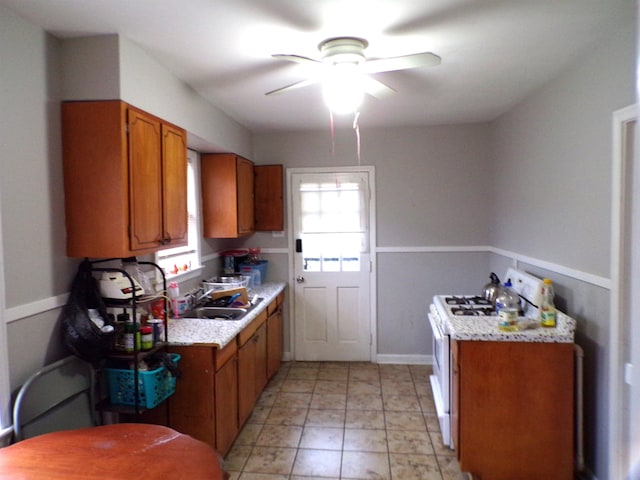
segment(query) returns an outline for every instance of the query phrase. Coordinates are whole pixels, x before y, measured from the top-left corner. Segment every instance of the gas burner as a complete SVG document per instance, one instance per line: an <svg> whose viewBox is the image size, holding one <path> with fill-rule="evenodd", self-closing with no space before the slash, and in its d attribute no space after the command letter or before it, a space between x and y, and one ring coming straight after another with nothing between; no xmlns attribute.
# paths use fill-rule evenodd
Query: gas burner
<svg viewBox="0 0 640 480"><path fill-rule="evenodd" d="M467 303L466 299L462 297L457 297L453 296L451 297L447 297L446 296L445 301L447 305L466 305Z"/></svg>
<svg viewBox="0 0 640 480"><path fill-rule="evenodd" d="M456 306L451 308L451 314L455 316L490 316L495 314L494 310L490 307L479 307L471 305L472 306Z"/></svg>
<svg viewBox="0 0 640 480"><path fill-rule="evenodd" d="M489 306L492 304L483 297L479 296L451 296L449 297L445 297L445 303L448 305L484 305Z"/></svg>
<svg viewBox="0 0 640 480"><path fill-rule="evenodd" d="M484 305L488 306L491 305L491 302L483 297L479 296L473 296L475 297L471 297L467 298L467 302L470 304L475 305Z"/></svg>
<svg viewBox="0 0 640 480"><path fill-rule="evenodd" d="M459 307L461 308L456 307L451 309L451 313L455 316L476 316L480 314L475 310L469 308Z"/></svg>

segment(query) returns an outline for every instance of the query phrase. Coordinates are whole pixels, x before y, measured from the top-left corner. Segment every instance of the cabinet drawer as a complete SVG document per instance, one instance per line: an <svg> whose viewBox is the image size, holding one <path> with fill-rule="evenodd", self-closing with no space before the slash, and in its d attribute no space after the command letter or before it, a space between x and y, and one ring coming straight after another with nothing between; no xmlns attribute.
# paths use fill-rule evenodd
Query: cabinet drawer
<svg viewBox="0 0 640 480"><path fill-rule="evenodd" d="M224 366L226 362L236 354L237 350L237 346L236 342L230 342L228 345L221 349L216 349L215 361L215 365L216 371L220 370Z"/></svg>
<svg viewBox="0 0 640 480"><path fill-rule="evenodd" d="M277 299L274 299L267 307L266 311L268 316L271 316L277 309L278 308Z"/></svg>
<svg viewBox="0 0 640 480"><path fill-rule="evenodd" d="M282 304L284 300L284 291L283 291L277 295L275 299L271 301L271 302L267 307L267 312L268 316L271 316Z"/></svg>
<svg viewBox="0 0 640 480"><path fill-rule="evenodd" d="M258 316L257 318L252 321L249 325L238 334L237 338L238 342L238 346L243 346L265 322L268 315L267 310L263 310Z"/></svg>

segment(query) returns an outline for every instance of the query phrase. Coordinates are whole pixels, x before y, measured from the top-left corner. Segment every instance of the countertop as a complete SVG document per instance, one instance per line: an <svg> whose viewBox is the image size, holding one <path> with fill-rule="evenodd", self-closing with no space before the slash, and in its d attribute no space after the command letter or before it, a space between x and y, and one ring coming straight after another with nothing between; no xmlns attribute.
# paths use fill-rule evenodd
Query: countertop
<svg viewBox="0 0 640 480"><path fill-rule="evenodd" d="M536 327L513 332L499 330L497 317L484 316L480 317L457 317L451 316L444 319L445 328L453 340L498 341L533 342L574 343L576 320L557 310L557 326L553 328ZM532 322L520 316L520 322Z"/></svg>
<svg viewBox="0 0 640 480"><path fill-rule="evenodd" d="M241 320L231 321L190 318L174 318L168 320L168 344L173 345L202 345L222 348L229 343L269 305L285 287L285 283L266 283L252 289L248 292L251 297L255 294L264 299L245 315Z"/></svg>

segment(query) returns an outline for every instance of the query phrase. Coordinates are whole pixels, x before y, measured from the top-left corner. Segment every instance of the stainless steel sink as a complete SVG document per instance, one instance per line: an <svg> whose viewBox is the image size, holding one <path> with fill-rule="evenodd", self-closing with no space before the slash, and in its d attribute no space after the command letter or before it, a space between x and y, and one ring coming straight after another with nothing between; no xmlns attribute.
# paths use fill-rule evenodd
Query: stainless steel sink
<svg viewBox="0 0 640 480"><path fill-rule="evenodd" d="M228 307L214 307L204 306L202 307L198 307L191 311L184 314L183 317L188 318L198 318L231 321L236 321L242 319L247 314L248 310L244 308Z"/></svg>

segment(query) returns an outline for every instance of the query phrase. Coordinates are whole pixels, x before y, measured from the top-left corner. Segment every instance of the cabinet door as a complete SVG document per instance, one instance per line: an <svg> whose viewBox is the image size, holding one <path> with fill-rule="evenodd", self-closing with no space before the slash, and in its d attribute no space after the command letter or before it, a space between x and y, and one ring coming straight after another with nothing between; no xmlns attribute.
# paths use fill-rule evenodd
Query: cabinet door
<svg viewBox="0 0 640 480"><path fill-rule="evenodd" d="M239 430L238 419L238 379L237 370L238 362L235 356L216 372L215 379L215 408L216 430L216 447L217 451L224 455L229 451Z"/></svg>
<svg viewBox="0 0 640 480"><path fill-rule="evenodd" d="M282 337L282 310L279 306L276 311L268 318L267 323L267 375L269 380L276 374L280 367L282 355L282 346L283 342Z"/></svg>
<svg viewBox="0 0 640 480"><path fill-rule="evenodd" d="M177 381L175 393L168 400L170 426L179 432L187 434L208 444L215 448L214 374L215 369L214 356L214 350L210 347L188 346L181 347L173 346L170 351L181 355L179 366L182 375Z"/></svg>
<svg viewBox="0 0 640 480"><path fill-rule="evenodd" d="M254 168L254 203L255 231L280 231L284 230L283 187L283 165L256 165Z"/></svg>
<svg viewBox="0 0 640 480"><path fill-rule="evenodd" d="M256 344L251 337L238 351L238 411L239 425L242 426L249 417L255 403L256 394L255 390L256 364Z"/></svg>
<svg viewBox="0 0 640 480"><path fill-rule="evenodd" d="M156 118L130 107L128 112L129 130L129 192L130 238L132 251L156 248L162 245L164 236L163 227L163 210L161 132L161 122Z"/></svg>
<svg viewBox="0 0 640 480"><path fill-rule="evenodd" d="M253 233L254 218L253 193L253 163L234 154L207 154L201 156L201 185L203 228L203 236L209 238L235 238Z"/></svg>
<svg viewBox="0 0 640 480"><path fill-rule="evenodd" d="M62 135L67 255L71 257L131 257L129 234L129 209L127 139L126 127L127 121L126 105L118 101L98 102L63 102L62 107Z"/></svg>
<svg viewBox="0 0 640 480"><path fill-rule="evenodd" d="M253 163L245 159L237 157L237 191L238 213L238 235L246 235L254 232L254 176Z"/></svg>
<svg viewBox="0 0 640 480"><path fill-rule="evenodd" d="M186 139L185 131L174 126L162 124L163 178L164 217L163 219L165 246L170 247L178 246L187 244L188 223L187 202L187 172Z"/></svg>
<svg viewBox="0 0 640 480"><path fill-rule="evenodd" d="M253 338L253 340L256 345L256 361L255 378L254 403L258 399L267 382L267 327L265 323L258 329Z"/></svg>
<svg viewBox="0 0 640 480"><path fill-rule="evenodd" d="M499 480L539 480L573 480L574 454L574 352L572 344L515 342L461 341L458 346L459 382L459 454L461 470L473 472L483 478Z"/></svg>

